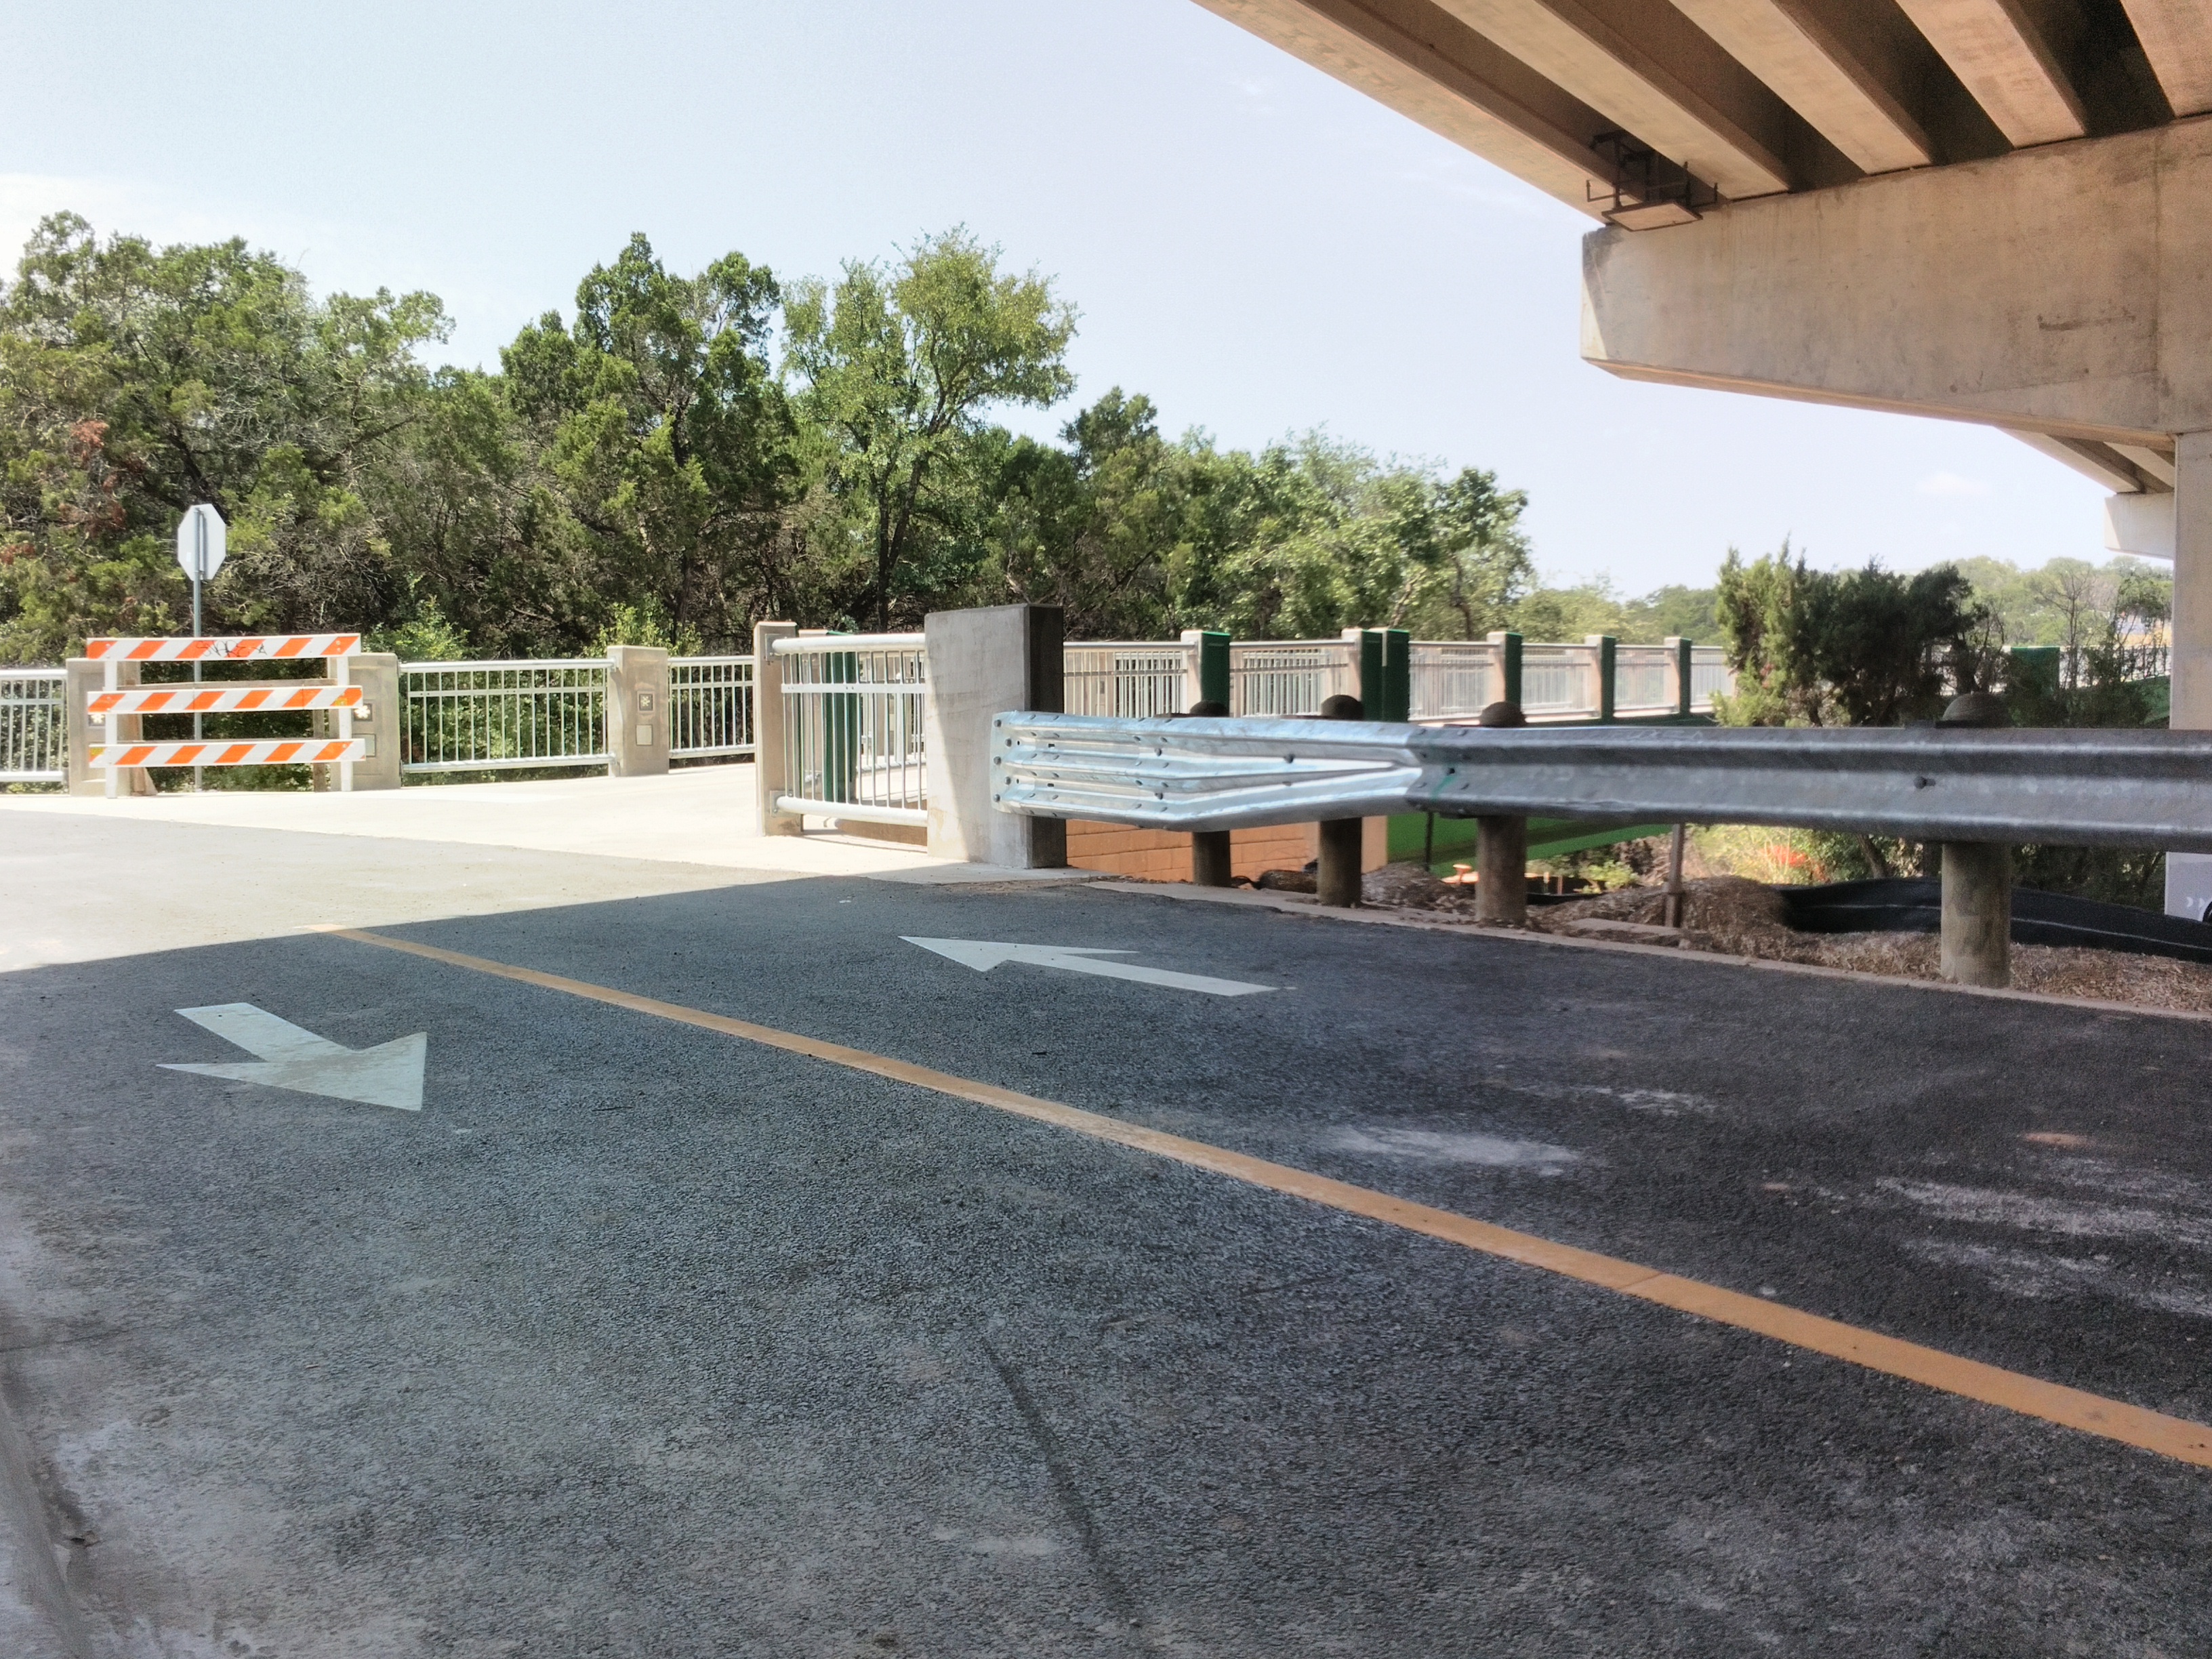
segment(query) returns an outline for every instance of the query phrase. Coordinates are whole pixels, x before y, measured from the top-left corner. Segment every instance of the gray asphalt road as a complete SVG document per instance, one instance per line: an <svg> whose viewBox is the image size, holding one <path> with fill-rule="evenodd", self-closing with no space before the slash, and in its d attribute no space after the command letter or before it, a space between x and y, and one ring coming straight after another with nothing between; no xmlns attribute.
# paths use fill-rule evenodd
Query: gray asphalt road
<svg viewBox="0 0 2212 1659"><path fill-rule="evenodd" d="M307 936L0 975L6 1381L94 1652L196 1655L2194 1654L2212 1647L2212 1474L901 1084L337 938ZM396 926L392 933L823 1037L1109 1113L1670 1270L2184 1417L2212 1419L2212 1162L2202 1131L2206 1026L1072 890L981 890L810 880ZM158 1070L159 1062L244 1058L174 1009L248 1001L349 1047L429 1033L426 1108L419 1116ZM1134 961L1281 988L1224 1000L1014 964L982 975L900 942L903 934L1122 948Z"/></svg>

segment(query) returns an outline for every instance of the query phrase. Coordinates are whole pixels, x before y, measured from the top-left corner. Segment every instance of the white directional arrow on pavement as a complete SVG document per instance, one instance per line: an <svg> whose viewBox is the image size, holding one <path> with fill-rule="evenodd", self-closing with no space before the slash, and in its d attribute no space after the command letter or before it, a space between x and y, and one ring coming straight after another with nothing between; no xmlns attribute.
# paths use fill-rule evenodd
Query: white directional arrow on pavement
<svg viewBox="0 0 2212 1659"><path fill-rule="evenodd" d="M1004 963L1012 962L1217 995L1238 996L1272 990L1273 987L1161 969L1100 958L1132 954L1127 951L902 936L903 940L984 973Z"/></svg>
<svg viewBox="0 0 2212 1659"><path fill-rule="evenodd" d="M165 1064L162 1068L235 1080L409 1111L421 1110L428 1035L417 1033L362 1050L351 1050L319 1036L248 1003L234 1003L177 1010L178 1014L261 1058L255 1062Z"/></svg>

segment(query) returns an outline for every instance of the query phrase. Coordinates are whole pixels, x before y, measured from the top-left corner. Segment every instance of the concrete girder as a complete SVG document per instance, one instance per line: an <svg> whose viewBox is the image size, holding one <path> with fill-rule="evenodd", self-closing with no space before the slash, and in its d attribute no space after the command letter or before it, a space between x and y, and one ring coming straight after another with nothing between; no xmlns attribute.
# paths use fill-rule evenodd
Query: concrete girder
<svg viewBox="0 0 2212 1659"><path fill-rule="evenodd" d="M1427 0L1198 0L1204 7L1595 219L1625 182L1613 161L1593 149L1593 139L1619 126L1617 120L1579 101Z"/></svg>
<svg viewBox="0 0 2212 1659"><path fill-rule="evenodd" d="M2134 462L2123 446L2027 431L2014 431L2011 435L2116 494L2142 494L2170 488L2170 483L2162 485Z"/></svg>
<svg viewBox="0 0 2212 1659"><path fill-rule="evenodd" d="M1977 99L2012 144L2026 147L2081 137L2089 131L2087 115L2049 39L2045 27L2024 0L1897 0L1899 5Z"/></svg>
<svg viewBox="0 0 2212 1659"><path fill-rule="evenodd" d="M1579 100L1613 116L1618 124L1731 199L1783 192L1802 181L1789 156L1792 147L1787 105L1666 0L1439 0L1443 9Z"/></svg>
<svg viewBox="0 0 2212 1659"><path fill-rule="evenodd" d="M1886 0L1835 0L1819 9L1803 0L1674 0L1679 9L1795 109L1858 167L1870 174L1929 165L1936 159L1935 146L1911 108L1915 83L1925 79L1919 60L1932 54L1926 42Z"/></svg>
<svg viewBox="0 0 2212 1659"><path fill-rule="evenodd" d="M1965 420L2099 443L2136 445L2163 453L2175 434L2212 430L2212 117L1720 208L1696 224L1635 234L1607 228L1584 239L1583 352L1590 362L1625 376Z"/></svg>
<svg viewBox="0 0 2212 1659"><path fill-rule="evenodd" d="M2176 117L2212 112L2212 16L2201 0L2123 0L2130 20Z"/></svg>

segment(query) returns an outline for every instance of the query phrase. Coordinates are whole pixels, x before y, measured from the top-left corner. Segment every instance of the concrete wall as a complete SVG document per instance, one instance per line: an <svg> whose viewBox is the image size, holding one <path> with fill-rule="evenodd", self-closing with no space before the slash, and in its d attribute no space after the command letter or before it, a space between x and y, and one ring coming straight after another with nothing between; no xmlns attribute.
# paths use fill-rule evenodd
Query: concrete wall
<svg viewBox="0 0 2212 1659"><path fill-rule="evenodd" d="M139 741L143 723L141 716L112 716L99 725L91 724L88 713L88 700L105 688L106 664L89 659L71 659L65 663L64 697L67 727L66 788L71 794L103 795L106 793L106 769L95 769L89 765L90 748L96 743ZM118 792L148 796L155 793L149 773L143 768L125 769L118 783ZM140 684L140 664L130 660L116 664L118 689L135 687Z"/></svg>
<svg viewBox="0 0 2212 1659"><path fill-rule="evenodd" d="M363 694L350 724L352 735L364 743L364 757L353 766L352 788L356 792L402 787L404 752L404 701L401 692L398 656L385 653L360 653L348 660L347 677ZM340 787L339 769L334 765L319 765L311 769L315 791L335 790ZM317 714L314 728L318 736L335 736L338 727L334 711Z"/></svg>
<svg viewBox="0 0 2212 1659"><path fill-rule="evenodd" d="M1584 240L1583 355L1625 376L1978 421L2063 436L2162 446L2172 434L2212 429L2212 117L2154 130L2024 149L1993 160L1871 178L1837 188L1727 205L1694 224L1640 233L1607 228Z"/></svg>
<svg viewBox="0 0 2212 1659"><path fill-rule="evenodd" d="M668 653L665 648L640 646L617 646L610 648L606 714L610 777L665 775L669 771Z"/></svg>
<svg viewBox="0 0 2212 1659"><path fill-rule="evenodd" d="M999 812L991 800L992 717L1006 711L1060 712L1064 703L1062 613L1055 607L1015 605L930 614L924 622L928 678L925 735L929 851L939 856L1024 869L1062 867L1066 862L1066 826L1061 822Z"/></svg>
<svg viewBox="0 0 2212 1659"><path fill-rule="evenodd" d="M783 622L758 623L754 629L756 748L754 774L761 832L769 836L799 836L804 833L803 816L776 810L774 802L787 792L783 717L783 664L772 649L775 641L796 636L797 624Z"/></svg>

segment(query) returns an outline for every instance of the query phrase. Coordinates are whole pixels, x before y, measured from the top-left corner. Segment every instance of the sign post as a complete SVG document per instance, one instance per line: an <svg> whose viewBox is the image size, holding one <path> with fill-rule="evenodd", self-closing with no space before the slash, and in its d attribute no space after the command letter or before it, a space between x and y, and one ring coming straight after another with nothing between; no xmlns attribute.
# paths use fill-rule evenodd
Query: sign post
<svg viewBox="0 0 2212 1659"><path fill-rule="evenodd" d="M192 583L192 635L196 639L203 635L202 584L217 574L227 553L227 529L223 519L212 505L200 502L189 508L179 525L176 539L177 560ZM201 713L193 713L193 738L198 741L203 735ZM201 665L197 655L192 661L192 679L197 684L202 678ZM204 768L194 766L194 787L197 793L202 787Z"/></svg>

